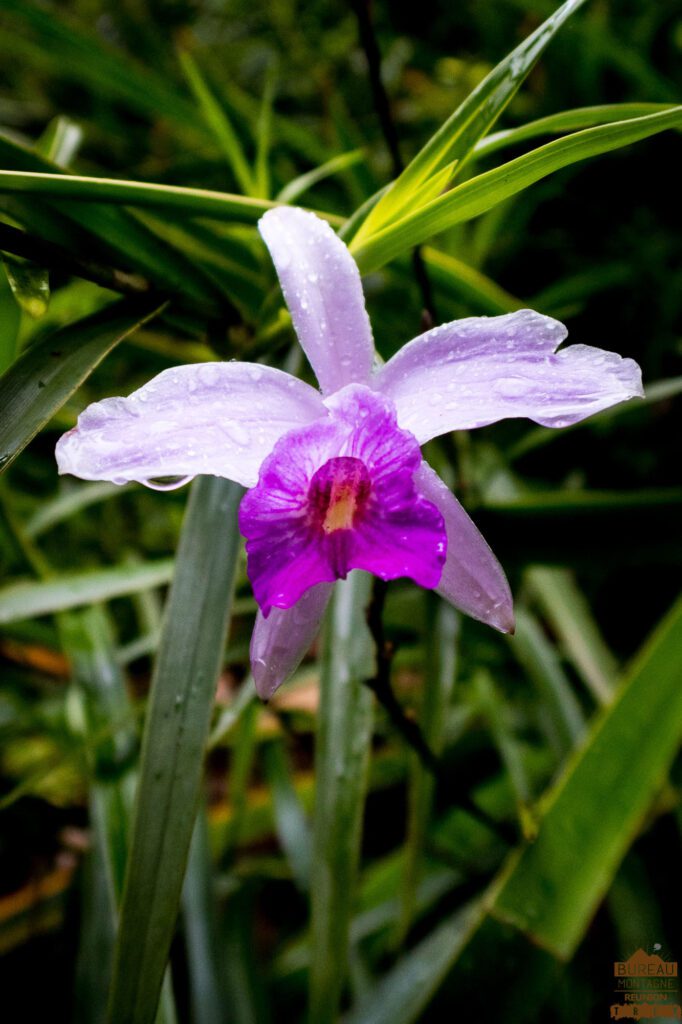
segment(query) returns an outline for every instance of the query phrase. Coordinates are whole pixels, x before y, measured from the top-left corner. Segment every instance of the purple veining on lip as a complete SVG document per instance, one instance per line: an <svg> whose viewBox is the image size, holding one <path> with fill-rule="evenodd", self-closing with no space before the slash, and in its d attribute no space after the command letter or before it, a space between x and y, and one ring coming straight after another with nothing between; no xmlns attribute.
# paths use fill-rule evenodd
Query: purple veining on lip
<svg viewBox="0 0 682 1024"><path fill-rule="evenodd" d="M282 206L265 214L258 226L274 262L296 332L320 384L322 393L282 371L258 364L229 362L181 366L164 371L129 397L106 399L87 408L56 448L59 471L91 480L138 481L154 487L164 478L174 487L200 473L227 477L250 488L242 502L239 522L247 540L248 571L259 606L251 646L252 670L259 694L268 698L296 668L319 627L334 581L355 567L388 579L405 576L437 592L465 613L507 633L513 630L513 601L503 570L471 519L437 475L421 458L419 445L443 433L485 425L510 417L526 417L551 428L569 425L621 401L643 394L639 366L615 353L580 344L558 349L567 332L560 322L527 309L495 317L475 317L441 325L406 344L387 364L373 373L374 348L358 268L345 245L324 221L307 211Z"/></svg>
<svg viewBox="0 0 682 1024"><path fill-rule="evenodd" d="M352 568L363 568L386 580L406 575L427 588L438 585L446 556L447 538L441 513L416 490L413 477L421 462L420 448L413 436L397 427L393 403L362 385L349 385L331 399L328 418L284 436L263 464L258 485L246 494L241 504L239 522L246 541L249 577L257 600L266 618L272 607L289 608L314 584L344 578Z"/></svg>

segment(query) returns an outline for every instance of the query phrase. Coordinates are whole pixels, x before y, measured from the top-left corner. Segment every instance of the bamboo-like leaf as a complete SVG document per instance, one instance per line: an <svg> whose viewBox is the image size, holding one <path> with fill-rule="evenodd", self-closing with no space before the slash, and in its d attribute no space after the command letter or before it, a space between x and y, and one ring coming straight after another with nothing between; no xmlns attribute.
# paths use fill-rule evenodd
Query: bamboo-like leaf
<svg viewBox="0 0 682 1024"><path fill-rule="evenodd" d="M4 268L11 288L16 300L21 308L30 316L35 319L41 317L47 310L49 304L50 292L49 271L42 267L23 258L5 254L3 258Z"/></svg>
<svg viewBox="0 0 682 1024"><path fill-rule="evenodd" d="M324 179L354 166L363 161L365 152L359 148L336 156L315 168L293 179L283 187L276 197L277 202L286 204L295 202L303 194Z"/></svg>
<svg viewBox="0 0 682 1024"><path fill-rule="evenodd" d="M282 742L279 738L265 745L264 753L265 767L268 781L272 790L275 819L279 840L291 869L295 882L301 891L306 892L310 886L310 875L312 859L312 850L310 828L303 808L290 778L290 769L285 749Z"/></svg>
<svg viewBox="0 0 682 1024"><path fill-rule="evenodd" d="M422 249L422 257L428 269L430 278L434 285L441 287L458 298L462 299L482 314L495 315L523 308L524 303L503 289L495 282L480 271L449 254L425 245Z"/></svg>
<svg viewBox="0 0 682 1024"><path fill-rule="evenodd" d="M152 562L120 566L86 572L67 574L48 580L11 582L0 589L0 624L63 611L87 604L104 601L139 592L148 588L167 584L173 576L174 564L173 559L161 559Z"/></svg>
<svg viewBox="0 0 682 1024"><path fill-rule="evenodd" d="M456 224L477 216L544 177L576 162L620 148L665 130L682 127L682 107L678 106L661 112L586 129L558 139L491 170L476 176L371 235L357 235L349 247L364 273L377 269L403 252Z"/></svg>
<svg viewBox="0 0 682 1024"><path fill-rule="evenodd" d="M0 427L0 471L5 470L35 435L117 343L161 311L158 301L147 300L133 303L125 302L116 303L93 315L59 330L28 349L0 378L0 408L3 412Z"/></svg>
<svg viewBox="0 0 682 1024"><path fill-rule="evenodd" d="M47 127L34 147L36 152L58 167L66 168L72 161L80 148L83 138L83 130L78 124L67 117L60 115L53 119Z"/></svg>
<svg viewBox="0 0 682 1024"><path fill-rule="evenodd" d="M72 203L64 199L58 203L38 202L13 195L9 198L15 218L40 238L47 237L82 259L85 253L89 259L94 248L96 255L121 260L126 266L148 277L157 287L200 300L214 307L220 304L222 297L220 290L203 268L185 255L183 249L169 244L165 239L157 237L136 215L124 209L97 203ZM74 179L37 152L20 145L12 138L0 133L0 160L6 169L0 175L15 173L44 174L48 177L68 182Z"/></svg>
<svg viewBox="0 0 682 1024"><path fill-rule="evenodd" d="M585 744L575 752L565 772L542 802L542 815L536 840L514 851L478 906L460 911L398 961L367 998L355 1008L345 1024L410 1024L421 1019L427 1007L435 1020L456 1000L478 1019L535 1022L559 964L571 958L661 786L682 738L682 690L679 685L679 651L682 640L682 604L679 600L645 644L612 704L600 713ZM496 965L495 986L489 984L490 962Z"/></svg>
<svg viewBox="0 0 682 1024"><path fill-rule="evenodd" d="M242 489L219 478L201 477L193 484L176 560L176 569L165 617L162 641L156 662L144 735L140 772L108 1015L111 1023L152 1024L176 919L198 801L204 751L215 688L224 646L239 543L236 519Z"/></svg>
<svg viewBox="0 0 682 1024"><path fill-rule="evenodd" d="M500 131L482 138L473 149L472 158L481 159L501 150L541 136L567 133L607 123L612 123L672 109L675 105L660 103L624 103L620 104L606 104L562 111L513 128Z"/></svg>
<svg viewBox="0 0 682 1024"><path fill-rule="evenodd" d="M11 52L28 56L39 67L50 61L58 64L60 74L69 76L81 89L84 83L90 86L96 95L124 101L132 110L156 117L168 117L178 124L190 129L196 125L192 106L164 76L156 73L153 68L142 66L113 47L106 44L101 33L89 31L68 16L65 10L48 10L25 0L3 0L3 12L18 20L8 29L3 28L1 39L6 33L10 40Z"/></svg>
<svg viewBox="0 0 682 1024"><path fill-rule="evenodd" d="M193 1024L222 1024L225 1018L225 999L221 988L220 967L221 952L218 945L218 928L216 916L216 897L208 837L208 829L205 810L202 806L198 813L193 834L182 895L182 922L186 949Z"/></svg>
<svg viewBox="0 0 682 1024"><path fill-rule="evenodd" d="M187 216L200 216L241 223L254 223L269 209L276 205L271 201L204 189L80 175L62 175L43 172L1 170L0 175L0 194L25 195L38 195L50 198L91 203L110 203L181 211Z"/></svg>
<svg viewBox="0 0 682 1024"><path fill-rule="evenodd" d="M19 333L21 325L21 311L15 299L8 281L0 274L0 374L4 373L7 368L14 362L18 350L19 338Z"/></svg>
<svg viewBox="0 0 682 1024"><path fill-rule="evenodd" d="M525 579L531 596L538 604L561 643L567 658L571 661L598 703L605 704L612 699L618 672L618 663L603 638L587 601L569 571L538 566L528 570Z"/></svg>
<svg viewBox="0 0 682 1024"><path fill-rule="evenodd" d="M254 170L254 195L266 198L270 197L270 152L272 140L273 114L277 73L277 61L271 61L267 66L260 109L256 125L256 154Z"/></svg>
<svg viewBox="0 0 682 1024"><path fill-rule="evenodd" d="M255 195L255 180L237 133L225 109L218 101L214 95L191 54L186 50L179 53L180 64L206 123L225 156L239 186L246 195Z"/></svg>
<svg viewBox="0 0 682 1024"><path fill-rule="evenodd" d="M541 700L540 710L547 716L546 731L560 758L564 757L583 739L585 732L585 719L579 703L563 668L556 649L546 636L537 620L526 608L516 605L516 629L510 649L536 686ZM560 570L546 569L547 573L560 573Z"/></svg>
<svg viewBox="0 0 682 1024"><path fill-rule="evenodd" d="M42 501L34 513L25 524L26 534L31 538L35 538L81 510L92 505L129 492L135 485L117 485L106 482L80 482L68 490L58 493L53 499Z"/></svg>
<svg viewBox="0 0 682 1024"><path fill-rule="evenodd" d="M358 242L379 232L413 205L415 192L422 188L426 181L445 167L458 161L458 171L475 144L496 120L515 94L549 43L568 18L578 10L586 0L567 0L537 29L499 63L443 124L413 159L373 209L357 234Z"/></svg>
<svg viewBox="0 0 682 1024"><path fill-rule="evenodd" d="M312 919L311 924L310 1019L317 1024L332 1024L336 1019L348 961L349 928L354 897L372 727L372 693L362 682L373 674L373 650L364 614L370 591L370 576L354 570L345 581L336 584L326 625L315 763L316 778L311 887Z"/></svg>

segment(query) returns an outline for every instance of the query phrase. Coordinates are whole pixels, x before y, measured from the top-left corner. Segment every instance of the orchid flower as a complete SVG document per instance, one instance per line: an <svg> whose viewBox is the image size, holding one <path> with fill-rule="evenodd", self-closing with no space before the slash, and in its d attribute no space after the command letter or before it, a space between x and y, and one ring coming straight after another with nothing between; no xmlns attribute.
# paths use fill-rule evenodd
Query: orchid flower
<svg viewBox="0 0 682 1024"><path fill-rule="evenodd" d="M59 440L56 451L59 471L90 480L137 481L153 487L160 477L180 477L175 487L201 473L230 478L248 489L240 505L239 524L246 541L248 573L259 608L251 642L251 666L259 695L267 699L296 669L318 630L335 581L357 567L386 580L407 577L437 592L461 611L506 633L513 630L512 596L504 572L472 520L433 469L422 459L420 445L452 430L476 428L509 417L526 417L547 427L563 427L643 392L637 363L594 347L575 345L556 351L568 332L560 322L528 309L500 316L470 318L443 324L408 342L386 365L377 366L359 271L348 249L327 223L308 211L282 207L266 212L258 226L273 259L298 338L319 381L321 391L278 369L248 362L212 362L168 368L127 398L109 398L86 407L76 426Z"/></svg>

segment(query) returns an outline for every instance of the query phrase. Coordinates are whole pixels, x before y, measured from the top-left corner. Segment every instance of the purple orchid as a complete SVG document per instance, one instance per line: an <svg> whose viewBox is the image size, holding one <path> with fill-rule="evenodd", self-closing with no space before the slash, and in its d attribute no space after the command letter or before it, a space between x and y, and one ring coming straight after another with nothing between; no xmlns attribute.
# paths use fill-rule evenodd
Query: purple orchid
<svg viewBox="0 0 682 1024"><path fill-rule="evenodd" d="M274 262L298 338L320 383L321 392L281 370L258 364L220 361L167 369L127 398L109 398L89 406L56 447L59 471L90 480L137 481L154 487L158 477L181 477L174 487L201 473L230 478L249 488L241 503L239 524L246 541L248 572L259 607L251 644L251 667L259 694L267 699L295 670L318 630L335 581L357 567L387 580L406 576L435 591L465 613L506 633L513 630L512 598L504 572L479 531L452 493L422 458L419 446L439 435L522 415L550 428L570 425L614 404L642 394L641 374L636 362L593 347L577 345L555 352L568 333L562 323L528 309L495 317L472 317L433 328L407 344L385 365L374 367L374 348L359 272L350 252L325 221L304 210L283 207L267 212L258 225Z"/></svg>

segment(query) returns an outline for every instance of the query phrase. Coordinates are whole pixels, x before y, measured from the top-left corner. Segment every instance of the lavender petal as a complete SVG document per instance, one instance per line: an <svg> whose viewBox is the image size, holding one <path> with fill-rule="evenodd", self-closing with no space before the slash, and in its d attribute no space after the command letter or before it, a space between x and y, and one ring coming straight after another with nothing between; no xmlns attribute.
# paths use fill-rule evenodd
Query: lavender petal
<svg viewBox="0 0 682 1024"><path fill-rule="evenodd" d="M406 345L377 374L372 384L395 401L400 426L413 432L421 443L451 430L477 428L508 417L525 417L547 427L566 427L621 401L643 394L639 365L612 352L578 344L554 353L567 334L566 328L557 321L528 309L500 316L471 318L444 324L425 333Z"/></svg>
<svg viewBox="0 0 682 1024"><path fill-rule="evenodd" d="M310 212L291 207L280 207L266 213L259 222L259 229L273 259L296 332L324 393L330 394L349 383L367 383L370 377L374 350L370 323L366 310L359 271L347 248L327 223Z"/></svg>
<svg viewBox="0 0 682 1024"><path fill-rule="evenodd" d="M257 692L261 698L267 700L294 672L317 634L333 589L333 583L320 583L307 590L293 607L285 609L273 608L267 619L258 611L251 641L251 666Z"/></svg>
<svg viewBox="0 0 682 1024"><path fill-rule="evenodd" d="M60 438L56 450L59 471L90 480L107 480L117 483L136 481L153 486L155 478L180 478L181 483L200 473L230 478L248 487L257 483L260 465L283 433L328 415L321 398L314 389L283 371L251 363L217 362L181 366L165 370L127 398L109 398L88 406L80 416L76 427Z"/></svg>
<svg viewBox="0 0 682 1024"><path fill-rule="evenodd" d="M444 519L447 535L447 555L441 578L436 590L440 595L466 614L505 633L514 632L513 603L510 588L502 568L485 540L469 516L442 480L425 461L415 475L415 484L420 493L439 510Z"/></svg>

